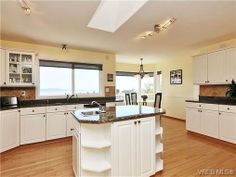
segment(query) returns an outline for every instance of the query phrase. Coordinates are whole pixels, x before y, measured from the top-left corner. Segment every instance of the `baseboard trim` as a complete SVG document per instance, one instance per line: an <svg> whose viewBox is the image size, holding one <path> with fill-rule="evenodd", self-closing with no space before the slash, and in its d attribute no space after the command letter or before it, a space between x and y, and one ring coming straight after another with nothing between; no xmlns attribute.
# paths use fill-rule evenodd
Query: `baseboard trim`
<svg viewBox="0 0 236 177"><path fill-rule="evenodd" d="M164 115L160 116L166 118L170 119L174 119L180 121L186 122L186 120L184 119L182 119L175 117Z"/></svg>

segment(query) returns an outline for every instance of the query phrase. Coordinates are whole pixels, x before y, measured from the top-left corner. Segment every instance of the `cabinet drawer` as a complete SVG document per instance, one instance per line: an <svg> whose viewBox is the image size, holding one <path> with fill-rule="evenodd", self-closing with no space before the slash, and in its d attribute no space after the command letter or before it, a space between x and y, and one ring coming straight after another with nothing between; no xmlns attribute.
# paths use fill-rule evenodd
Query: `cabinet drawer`
<svg viewBox="0 0 236 177"><path fill-rule="evenodd" d="M236 106L226 105L219 105L219 111L222 112L229 112L236 113Z"/></svg>
<svg viewBox="0 0 236 177"><path fill-rule="evenodd" d="M81 109L85 106L82 104L77 104L75 105L67 105L66 107L67 111L71 111L79 109Z"/></svg>
<svg viewBox="0 0 236 177"><path fill-rule="evenodd" d="M200 103L191 102L187 102L186 104L187 108L201 108L202 106L202 104Z"/></svg>
<svg viewBox="0 0 236 177"><path fill-rule="evenodd" d="M46 112L62 112L66 111L66 106L50 106L49 107L48 106L46 110L48 111Z"/></svg>
<svg viewBox="0 0 236 177"><path fill-rule="evenodd" d="M219 107L217 104L203 104L201 105L203 109L214 110L218 111Z"/></svg>
<svg viewBox="0 0 236 177"><path fill-rule="evenodd" d="M46 112L46 108L44 107L34 107L30 108L24 108L20 109L20 115L24 115L39 114L44 114Z"/></svg>

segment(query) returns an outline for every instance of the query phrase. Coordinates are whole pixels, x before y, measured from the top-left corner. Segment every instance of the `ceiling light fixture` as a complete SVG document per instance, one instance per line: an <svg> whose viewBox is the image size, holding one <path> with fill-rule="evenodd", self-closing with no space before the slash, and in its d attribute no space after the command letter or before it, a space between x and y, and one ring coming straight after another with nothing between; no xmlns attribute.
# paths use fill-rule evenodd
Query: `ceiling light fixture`
<svg viewBox="0 0 236 177"><path fill-rule="evenodd" d="M142 61L143 61L143 58L140 58L141 61L139 73L141 79L143 79L145 75L144 69Z"/></svg>
<svg viewBox="0 0 236 177"><path fill-rule="evenodd" d="M167 20L163 23L162 24L158 24L154 25L154 30L152 31L147 32L143 35L142 35L138 38L142 39L145 39L152 36L156 33L158 34L159 33L162 31L167 30L171 24L172 25L175 21L176 23L176 18L173 17Z"/></svg>
<svg viewBox="0 0 236 177"><path fill-rule="evenodd" d="M29 5L29 2L26 0L19 0L19 2L21 6L21 7L25 12L26 15L30 15L31 13L31 9Z"/></svg>
<svg viewBox="0 0 236 177"><path fill-rule="evenodd" d="M105 0L101 0L101 1L97 9L92 18L87 26L91 28L97 29L109 32L114 32L121 26L131 17L149 0L124 1L117 1Z"/></svg>

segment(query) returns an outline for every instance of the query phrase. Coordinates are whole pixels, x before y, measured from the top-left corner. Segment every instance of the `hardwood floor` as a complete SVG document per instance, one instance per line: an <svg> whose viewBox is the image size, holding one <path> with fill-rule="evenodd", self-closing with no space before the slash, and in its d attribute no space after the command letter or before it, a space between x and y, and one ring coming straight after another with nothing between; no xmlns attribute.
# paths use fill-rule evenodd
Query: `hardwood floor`
<svg viewBox="0 0 236 177"><path fill-rule="evenodd" d="M185 129L185 122L173 119L162 117L162 125L164 128L164 152L163 156L164 160L164 171L156 174L155 177L180 177L203 176L208 176L206 175L198 175L198 170L203 169L225 169L234 170L234 175L219 175L222 176L236 176L236 146L234 145L192 133L187 133ZM71 144L71 138L64 139L29 145L22 146L1 154L1 177L73 177L72 167Z"/></svg>

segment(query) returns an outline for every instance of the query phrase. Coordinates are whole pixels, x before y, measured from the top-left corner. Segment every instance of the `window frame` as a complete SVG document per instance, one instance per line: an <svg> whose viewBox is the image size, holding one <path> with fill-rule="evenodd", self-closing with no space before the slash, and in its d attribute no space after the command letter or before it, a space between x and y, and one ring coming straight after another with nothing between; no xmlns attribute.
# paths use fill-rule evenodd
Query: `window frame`
<svg viewBox="0 0 236 177"><path fill-rule="evenodd" d="M72 68L72 72L71 73L72 77L71 78L72 94L79 98L96 97L104 96L105 95L104 91L104 87L103 70L99 70L99 93L95 94L81 94L75 93L75 81L74 68ZM37 66L36 71L37 74L36 79L37 77L36 97L38 99L47 99L66 98L67 95L60 95L46 96L40 95L40 61L41 59L37 59L36 62ZM67 62L59 60L50 60L43 59L41 60L47 61L58 62L71 63L76 64L78 63L72 62ZM89 64L94 65L98 65L100 64L96 64L90 63ZM102 65L102 69L103 67L103 64L101 64ZM80 63L78 64L82 64L84 63ZM89 63L85 63L83 64L87 64Z"/></svg>
<svg viewBox="0 0 236 177"><path fill-rule="evenodd" d="M138 93L137 91L138 98L138 102L141 102L142 101L141 97L142 93L142 80L139 76L138 81ZM153 74L153 80L154 94L154 96L157 91L157 85L156 87L157 82L157 80L156 82L157 76L156 71L152 71L154 72L148 72L145 74ZM135 75L139 73L133 72L121 71L117 71L116 74L116 76L118 76L117 73L121 73L125 74L123 75L124 77L126 73L128 75L126 76ZM150 100L151 102L153 101L154 103L154 100Z"/></svg>

